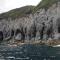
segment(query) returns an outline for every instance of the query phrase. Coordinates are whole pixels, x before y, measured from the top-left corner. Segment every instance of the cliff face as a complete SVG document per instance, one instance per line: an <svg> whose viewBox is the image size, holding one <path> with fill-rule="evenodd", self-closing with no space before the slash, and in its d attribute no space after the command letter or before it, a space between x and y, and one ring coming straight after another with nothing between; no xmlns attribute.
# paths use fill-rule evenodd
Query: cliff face
<svg viewBox="0 0 60 60"><path fill-rule="evenodd" d="M6 40L11 39L12 40L13 38L14 42L16 40L41 40L45 39L43 40L56 39L60 39L60 3L59 1L56 5L56 3L54 4L46 10L43 8L39 9L36 13L32 14L27 15L29 16L12 19L10 18L4 19L5 18L1 19L0 20L0 40L3 40L1 39Z"/></svg>

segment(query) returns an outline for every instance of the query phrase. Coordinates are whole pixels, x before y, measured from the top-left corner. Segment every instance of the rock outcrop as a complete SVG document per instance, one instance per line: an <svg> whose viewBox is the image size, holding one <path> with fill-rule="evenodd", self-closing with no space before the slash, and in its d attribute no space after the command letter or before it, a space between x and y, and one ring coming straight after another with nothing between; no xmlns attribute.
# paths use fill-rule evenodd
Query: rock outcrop
<svg viewBox="0 0 60 60"><path fill-rule="evenodd" d="M0 18L0 39L7 40L11 39L18 40L24 40L22 41L27 40L41 40L56 39L60 39L60 2L56 2L58 3L55 3L46 10L43 8L39 9L36 13L32 14L29 14L29 15L25 17L15 18L16 19L9 18L5 19L7 18Z"/></svg>

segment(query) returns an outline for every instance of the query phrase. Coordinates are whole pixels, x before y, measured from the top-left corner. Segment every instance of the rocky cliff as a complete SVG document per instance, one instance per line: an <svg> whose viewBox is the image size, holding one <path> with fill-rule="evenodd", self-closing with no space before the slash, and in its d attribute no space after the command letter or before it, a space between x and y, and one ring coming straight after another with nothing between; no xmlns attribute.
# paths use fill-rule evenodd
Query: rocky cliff
<svg viewBox="0 0 60 60"><path fill-rule="evenodd" d="M24 40L22 41L29 40L47 40L52 39L50 40L55 39L60 39L60 4L59 0L50 0L53 2L51 3L50 4L49 0L44 1L46 0L42 0L40 3L40 8L38 4L37 9L35 6L34 9L35 9L33 13L31 11L33 10L29 9L28 11L29 12L27 12L23 15L18 14L17 16L15 13L17 11L13 12L12 16L11 13L7 13L9 14L5 13L1 14L0 17L0 40L11 40L15 41L16 40L21 40L19 41ZM44 2L45 4L45 5L41 3ZM25 10L23 11L26 11L26 7ZM12 18L13 15L14 18ZM47 6L48 5L50 6ZM5 16L6 15L8 16Z"/></svg>

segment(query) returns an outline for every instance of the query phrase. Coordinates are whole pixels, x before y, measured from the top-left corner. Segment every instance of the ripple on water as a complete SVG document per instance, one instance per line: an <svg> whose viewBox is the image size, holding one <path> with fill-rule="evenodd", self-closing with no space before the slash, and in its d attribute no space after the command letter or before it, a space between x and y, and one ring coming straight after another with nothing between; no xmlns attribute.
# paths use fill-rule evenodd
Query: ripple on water
<svg viewBox="0 0 60 60"><path fill-rule="evenodd" d="M5 58L9 59L15 59L15 57L13 56L10 56Z"/></svg>
<svg viewBox="0 0 60 60"><path fill-rule="evenodd" d="M27 58L17 58L15 59L25 60L29 60L29 57L25 57Z"/></svg>

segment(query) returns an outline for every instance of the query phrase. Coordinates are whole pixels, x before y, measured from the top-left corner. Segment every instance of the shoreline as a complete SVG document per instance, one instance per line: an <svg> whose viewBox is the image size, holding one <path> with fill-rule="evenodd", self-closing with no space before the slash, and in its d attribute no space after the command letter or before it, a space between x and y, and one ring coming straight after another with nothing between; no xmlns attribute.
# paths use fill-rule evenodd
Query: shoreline
<svg viewBox="0 0 60 60"><path fill-rule="evenodd" d="M17 42L17 41L13 43L5 43L6 46L10 47L14 47L21 46L29 44L36 45L45 45L53 47L60 47L60 40L37 40L33 41L35 40L29 41L26 40L26 41L22 43L23 42ZM3 43L2 45L4 45Z"/></svg>

